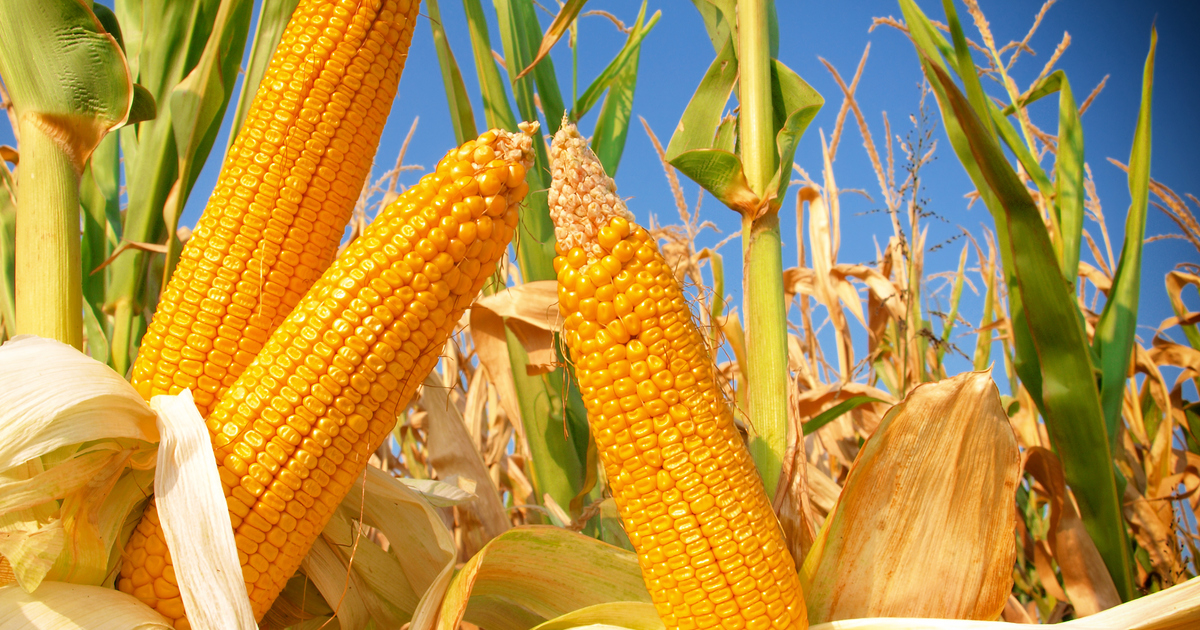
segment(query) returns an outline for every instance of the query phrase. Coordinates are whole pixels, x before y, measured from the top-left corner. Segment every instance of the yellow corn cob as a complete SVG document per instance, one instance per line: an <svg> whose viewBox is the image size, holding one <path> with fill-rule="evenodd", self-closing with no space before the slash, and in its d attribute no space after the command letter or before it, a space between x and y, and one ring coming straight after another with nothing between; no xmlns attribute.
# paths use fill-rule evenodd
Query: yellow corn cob
<svg viewBox="0 0 1200 630"><path fill-rule="evenodd" d="M393 202L336 261L277 330L238 381L225 393L208 419L246 583L256 618L262 619L369 458L391 431L396 415L438 359L443 344L504 253L518 221L517 206L529 189L524 175L532 159L530 135L491 131L449 153L431 173ZM188 628L169 555L155 517L143 520L131 538L118 587L133 594L174 621L177 628Z"/></svg>
<svg viewBox="0 0 1200 630"><path fill-rule="evenodd" d="M708 349L693 320L681 288L648 232L634 223L612 182L573 125L566 125L554 136L549 204L558 242L557 272L560 310L565 319L565 336L588 412L589 421L623 524L637 552L646 585L667 629L723 628L729 630L793 629L807 627L805 605L794 564L753 463L715 381Z"/></svg>
<svg viewBox="0 0 1200 630"><path fill-rule="evenodd" d="M233 383L332 259L369 169L403 69L420 0L303 0L296 9L273 56L239 134L230 148L214 191L145 334L132 372L132 383L145 398L191 388L197 408L206 417L223 390Z"/></svg>

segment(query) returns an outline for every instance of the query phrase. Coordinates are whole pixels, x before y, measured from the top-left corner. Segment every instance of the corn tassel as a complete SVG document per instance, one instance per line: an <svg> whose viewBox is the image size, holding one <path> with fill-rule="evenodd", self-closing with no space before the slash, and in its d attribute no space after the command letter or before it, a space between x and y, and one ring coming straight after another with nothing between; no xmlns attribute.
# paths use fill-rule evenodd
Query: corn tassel
<svg viewBox="0 0 1200 630"><path fill-rule="evenodd" d="M441 347L506 250L518 220L517 206L528 191L524 175L532 160L530 135L491 131L449 153L435 170L388 206L322 277L273 335L240 379L226 392L207 421L212 433L245 580L256 618L262 619L369 458L392 429L397 415L440 356ZM131 538L118 586L159 610L181 628L188 627L169 557L155 517L143 520Z"/></svg>
<svg viewBox="0 0 1200 630"><path fill-rule="evenodd" d="M274 54L243 125L227 155L217 185L165 291L142 342L132 371L132 383L145 398L190 388L202 417L208 415L222 391L233 383L261 349L266 340L332 260L368 172L401 75L420 0L306 0L297 7Z"/></svg>
<svg viewBox="0 0 1200 630"><path fill-rule="evenodd" d="M804 601L795 567L752 460L714 378L712 359L677 281L650 235L636 224L615 191L615 186L573 125L565 125L554 137L549 201L558 243L557 272L560 310L565 319L565 337L588 412L589 421L624 527L638 554L643 576L658 612L668 629L723 628L729 630L793 629L807 627Z"/></svg>

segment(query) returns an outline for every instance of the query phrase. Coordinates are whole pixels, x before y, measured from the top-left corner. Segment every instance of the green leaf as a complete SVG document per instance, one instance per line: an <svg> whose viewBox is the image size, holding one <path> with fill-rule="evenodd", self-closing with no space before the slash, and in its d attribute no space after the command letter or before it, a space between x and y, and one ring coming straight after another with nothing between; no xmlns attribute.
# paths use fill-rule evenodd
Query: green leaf
<svg viewBox="0 0 1200 630"><path fill-rule="evenodd" d="M959 79L963 82L968 100L975 112L981 116L982 124L989 134L994 134L989 117L981 115L988 110L989 101L982 89L973 59L955 9L954 0L943 0L942 4L946 13L947 21L954 47L953 52L953 57Z"/></svg>
<svg viewBox="0 0 1200 630"><path fill-rule="evenodd" d="M1058 146L1055 165L1055 206L1061 243L1060 248L1060 264L1064 277L1073 289L1077 281L1083 222L1085 214L1084 167L1084 137L1078 110L1068 81L1063 74L1060 85Z"/></svg>
<svg viewBox="0 0 1200 630"><path fill-rule="evenodd" d="M772 59L772 93L774 125L779 164L777 170L764 194L767 198L772 198L771 207L777 209L786 193L791 178L792 162L796 147L804 132L824 104L824 98L792 70L777 60Z"/></svg>
<svg viewBox="0 0 1200 630"><path fill-rule="evenodd" d="M669 161L672 165L712 194L725 205L743 214L755 215L759 208L760 201L750 188L745 177L740 158L731 152L717 149L696 149L684 153Z"/></svg>
<svg viewBox="0 0 1200 630"><path fill-rule="evenodd" d="M440 67L457 144L461 145L479 135L476 130L474 116L462 76L449 44L441 19L437 0L427 0L426 4L431 29Z"/></svg>
<svg viewBox="0 0 1200 630"><path fill-rule="evenodd" d="M240 130L254 96L269 65L270 59L282 36L299 0L263 0L260 9L257 21L257 27L250 53L249 62L245 70L242 84L240 89L226 149L231 146Z"/></svg>
<svg viewBox="0 0 1200 630"><path fill-rule="evenodd" d="M710 65L684 112L666 150L666 159L678 168L673 161L680 155L688 151L713 147L715 135L737 79L738 69L732 40L727 40L717 56ZM721 147L731 152L731 147Z"/></svg>
<svg viewBox="0 0 1200 630"><path fill-rule="evenodd" d="M1101 396L1110 445L1114 447L1121 416L1121 410L1127 372L1136 333L1142 253L1148 202L1151 152L1151 123L1153 80L1157 31L1152 26L1149 52L1145 61L1141 102L1129 164L1128 182L1131 200L1125 227L1125 239L1108 298L1095 331L1094 348L1102 375Z"/></svg>
<svg viewBox="0 0 1200 630"><path fill-rule="evenodd" d="M845 414L865 404L874 403L883 403L887 401L868 396L854 396L822 412L802 425L803 433L809 435Z"/></svg>
<svg viewBox="0 0 1200 630"><path fill-rule="evenodd" d="M593 132L591 144L606 173L613 177L616 175L627 137L637 82L640 51L639 47L619 74L615 76L610 84Z"/></svg>
<svg viewBox="0 0 1200 630"><path fill-rule="evenodd" d="M632 30L623 47L596 79L589 86L574 104L570 115L571 121L579 121L599 101L600 97L614 82L632 61L636 73L637 60L640 50L640 44L661 16L661 12L656 12L647 22L643 23L646 5L644 0L638 17Z"/></svg>
<svg viewBox="0 0 1200 630"><path fill-rule="evenodd" d="M36 119L38 126L55 132L56 141L81 170L84 163L106 133L126 122L133 99L133 82L117 37L107 32L99 18L84 3L73 0L6 0L0 7L0 73L18 118Z"/></svg>
<svg viewBox="0 0 1200 630"><path fill-rule="evenodd" d="M568 0L562 7L552 23L545 32L533 61L518 74L516 78L521 78L533 69L549 52L576 19L587 0Z"/></svg>
<svg viewBox="0 0 1200 630"><path fill-rule="evenodd" d="M1066 81L1066 74L1060 69L1054 71L1040 80L1024 95L1017 101L1021 107L1025 107L1042 98L1058 91ZM1003 116L1010 116L1016 112L1016 106L1010 104L1003 111Z"/></svg>
<svg viewBox="0 0 1200 630"><path fill-rule="evenodd" d="M1001 246L1002 254L1012 264L1014 280L1009 287L1028 307L1025 313L1028 330L1041 365L1043 412L1050 438L1062 460L1066 476L1074 492L1088 533L1092 536L1123 598L1132 598L1133 584L1129 552L1099 395L1095 383L1086 337L1071 291L1062 278L1054 252L1038 209L994 140L946 72L925 57L926 76L934 83L943 111L953 111L983 179L981 189L986 186L1000 203L1011 235Z"/></svg>
<svg viewBox="0 0 1200 630"><path fill-rule="evenodd" d="M10 196L10 191L15 191L15 185L7 165L0 158L0 209L0 322L3 326L3 332L0 336L3 339L15 336L15 239L16 209L14 197Z"/></svg>
<svg viewBox="0 0 1200 630"><path fill-rule="evenodd" d="M547 122L561 120L565 109L551 58L545 57L534 66L533 73L542 110L545 114ZM510 1L515 19L513 24L518 26L520 31L517 36L524 49L521 57L523 64L511 68L509 72L531 65L540 43L534 39L534 34L542 32L531 0Z"/></svg>
<svg viewBox="0 0 1200 630"><path fill-rule="evenodd" d="M731 39L731 22L725 18L721 8L718 8L717 4L711 0L692 0L704 23L707 33L716 53L720 53L725 43Z"/></svg>
<svg viewBox="0 0 1200 630"><path fill-rule="evenodd" d="M514 133L517 129L516 122L492 52L486 19L478 0L463 0L471 40L478 79L484 104L485 117L489 128L500 128Z"/></svg>
<svg viewBox="0 0 1200 630"><path fill-rule="evenodd" d="M942 58L955 59L953 50L916 4L911 0L900 0L900 5L914 44L920 55L924 71L937 95L946 133L959 160L979 192L982 200L995 220L997 244L1002 252L1009 251L1010 232L1006 213L992 190L987 184L972 152L971 145L965 135L958 114L946 105L945 89L933 76L935 68L947 74L951 71ZM1029 332L1023 299L1019 292L1013 291L1009 293L1009 310L1015 350L1014 368L1022 383L1033 399L1038 408L1042 409L1042 379L1038 356ZM1005 281L1008 286L1016 286L1017 281L1011 257L1002 253L1001 260ZM973 66L968 72L974 73Z"/></svg>

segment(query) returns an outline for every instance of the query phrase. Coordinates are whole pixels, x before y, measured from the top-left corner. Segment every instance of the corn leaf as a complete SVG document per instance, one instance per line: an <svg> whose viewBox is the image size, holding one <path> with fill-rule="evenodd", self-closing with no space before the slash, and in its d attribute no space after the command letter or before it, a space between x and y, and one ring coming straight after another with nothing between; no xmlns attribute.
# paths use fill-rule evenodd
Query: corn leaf
<svg viewBox="0 0 1200 630"><path fill-rule="evenodd" d="M88 5L71 0L10 0L0 6L0 71L18 119L37 120L40 127L57 131L56 141L80 169L105 135L126 122L134 100L133 81L117 39L106 31Z"/></svg>
<svg viewBox="0 0 1200 630"><path fill-rule="evenodd" d="M1017 283L1009 246L1010 234L1007 217L994 192L987 184L975 159L958 114L944 105L945 95L940 83L930 78L930 83L937 95L946 134L960 162L975 185L984 203L995 220L997 241L1002 252L1001 259L1006 284L1011 287ZM933 66L949 74L951 67L960 76L975 73L973 66L965 70L956 66L957 58L950 46L916 4L911 0L899 0L914 46L918 49L926 76L931 75ZM1042 376L1037 352L1030 335L1022 296L1018 291L1008 293L1013 344L1016 349L1014 365L1022 383L1040 409L1042 408ZM943 59L953 61L948 65Z"/></svg>
<svg viewBox="0 0 1200 630"><path fill-rule="evenodd" d="M567 31L579 14L587 0L568 0L560 9L553 22L546 30L533 61L518 74L516 78L521 78L529 72L544 58Z"/></svg>
<svg viewBox="0 0 1200 630"><path fill-rule="evenodd" d="M1061 271L1073 290L1077 282L1083 222L1085 214L1084 197L1084 139L1082 125L1074 97L1067 78L1063 74L1059 80L1060 89L1058 146L1055 165L1055 194L1054 199L1057 218Z"/></svg>
<svg viewBox="0 0 1200 630"><path fill-rule="evenodd" d="M1130 157L1128 178L1131 203L1126 219L1124 242L1113 280L1113 285L1096 329L1093 345L1102 375L1100 394L1110 447L1115 447L1127 372L1136 333L1142 253L1148 203L1151 151L1151 120L1154 64L1157 39L1156 29L1151 29L1150 50L1145 61L1141 103Z"/></svg>
<svg viewBox="0 0 1200 630"><path fill-rule="evenodd" d="M940 382L920 385L902 402L889 410L855 459L836 507L821 529L800 571L811 623L877 616L994 619L1000 615L1012 586L1012 567L1016 556L1014 499L1020 476L1020 453L989 372L969 372ZM929 590L928 576L939 575L939 589Z"/></svg>
<svg viewBox="0 0 1200 630"><path fill-rule="evenodd" d="M1043 98L1060 90L1062 84L1066 79L1065 73L1060 69L1054 71L1040 80L1018 100L1017 105L1025 107ZM1010 104L1003 109L1003 116L1010 116L1014 114L1016 110L1016 105Z"/></svg>
<svg viewBox="0 0 1200 630"><path fill-rule="evenodd" d="M0 380L6 384L0 392L0 497L0 553L9 559L18 582L30 591L44 579L99 585L108 581L122 525L143 500L150 481L136 469L150 468L158 435L152 414L135 390L111 369L60 342L25 335L0 346Z"/></svg>
<svg viewBox="0 0 1200 630"><path fill-rule="evenodd" d="M448 102L450 115L456 138L456 143L460 145L478 136L471 105L460 70L452 52L441 20L440 11L437 0L427 0L426 4L431 29Z"/></svg>
<svg viewBox="0 0 1200 630"><path fill-rule="evenodd" d="M173 627L167 619L131 595L113 589L57 582L46 582L32 595L15 586L0 587L0 628L27 628L33 630L76 630L84 628L91 630L169 630Z"/></svg>
<svg viewBox="0 0 1200 630"><path fill-rule="evenodd" d="M376 590L380 597L406 614L412 614L411 630L429 630L436 619L437 609L452 575L457 554L454 539L439 513L416 493L386 472L368 465L364 478L357 479L342 504L343 512L367 525L377 528L385 535L391 547L388 553L397 561L406 579L408 588L398 584L381 591L378 586L381 582L364 575L364 582ZM421 597L413 609L412 598ZM373 543L361 540L359 546Z"/></svg>
<svg viewBox="0 0 1200 630"><path fill-rule="evenodd" d="M488 30L488 25L479 0L463 0L464 10L471 39L478 80L484 105L485 117L489 128L501 128L514 133L517 129L517 123L513 115L506 91L493 57Z"/></svg>
<svg viewBox="0 0 1200 630"><path fill-rule="evenodd" d="M1027 305L1025 322L1013 321L1014 330L1025 324L1040 363L1042 410L1051 439L1061 456L1068 481L1075 493L1084 520L1124 598L1132 597L1132 572L1108 440L1085 333L1073 296L1058 270L1058 264L1040 213L1022 183L955 84L940 66L923 56L923 64L937 94L943 113L953 111L982 179L975 182L981 191L987 188L998 202L1010 234L1001 241L1002 256L1013 269L1012 295L1019 295L1022 305ZM1024 349L1018 344L1018 358Z"/></svg>
<svg viewBox="0 0 1200 630"><path fill-rule="evenodd" d="M495 630L524 630L582 608L612 602L649 602L636 557L631 553L582 535L559 528L543 526L518 527L495 539L476 555L455 575L440 606L438 630L451 630L464 621Z"/></svg>
<svg viewBox="0 0 1200 630"><path fill-rule="evenodd" d="M263 0L259 12L256 29L249 57L249 62L245 70L227 144L226 151L233 143L245 119L254 96L269 65L270 59L282 36L299 0Z"/></svg>
<svg viewBox="0 0 1200 630"><path fill-rule="evenodd" d="M662 11L656 11L647 22L645 18L646 4L644 0L634 25L623 47L578 99L573 106L570 115L570 120L577 123L599 100L601 95L605 92L632 61L636 76L637 59L640 49L640 44L657 23Z"/></svg>

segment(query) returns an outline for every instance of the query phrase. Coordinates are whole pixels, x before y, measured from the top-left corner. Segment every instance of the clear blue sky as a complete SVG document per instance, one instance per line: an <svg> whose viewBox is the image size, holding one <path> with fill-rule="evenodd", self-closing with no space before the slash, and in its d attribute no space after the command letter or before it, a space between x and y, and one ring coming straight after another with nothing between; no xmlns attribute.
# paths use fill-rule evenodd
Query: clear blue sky
<svg viewBox="0 0 1200 630"><path fill-rule="evenodd" d="M1094 172L1115 251L1119 252L1129 194L1124 174L1105 160L1110 156L1127 162L1138 107L1141 76L1152 23L1159 29L1154 115L1152 175L1180 193L1200 193L1196 146L1200 146L1200 120L1197 116L1200 40L1194 33L1199 3L1183 0L1137 2L1064 0L1052 7L1031 44L1037 55L1018 62L1014 75L1024 90L1068 30L1073 42L1060 62L1081 101L1107 73L1108 85L1083 118L1087 160ZM872 49L857 97L879 146L884 142L881 113L887 111L894 134L904 135L918 106L920 70L914 49L903 34L885 26L868 33L873 16L901 16L894 0L842 2L776 0L781 32L780 59L826 96L827 103L800 144L794 161L820 181L820 130L830 133L843 96L817 57L825 57L849 81L867 43ZM636 116L643 116L665 144L714 53L691 2L651 0L648 14L661 9L663 18L643 43L633 123L616 183L640 222L654 214L668 224L676 221L675 205L655 153ZM404 76L380 147L376 176L390 166L414 117L421 120L405 162L430 166L455 143L427 17L419 20ZM866 262L875 258L875 239L883 246L892 231L885 214L867 214L883 205L857 129L852 124L846 129L834 168L840 188L865 188L876 201L849 194L842 197L842 262ZM927 207L945 220L928 220L930 245L952 238L963 226L978 237L993 221L980 204L968 210L963 195L973 188L940 130L940 117L931 102L930 120L937 123L938 159L924 171ZM1139 335L1148 344L1154 327L1171 313L1163 286L1163 275L1179 261L1199 262L1197 253L1181 240L1165 240L1146 245ZM625 38L603 17L581 19L579 84L582 91L612 57ZM440 7L448 36L476 105L477 125L485 127L461 2L442 0ZM1023 37L1041 5L1038 1L982 2L999 44ZM189 201L182 224L194 224L215 181L225 130ZM795 265L794 185L783 211L784 265ZM726 247L727 290L739 304L740 244L736 239ZM703 204L703 219L714 221L727 235L738 229L734 214L709 197ZM955 269L962 240L927 256L927 273ZM585 9L604 9L631 24L639 3L592 1ZM553 55L562 89L570 90L570 54L564 38ZM1034 107L1035 122L1051 133L1055 132L1056 97ZM1151 208L1146 233L1152 235L1177 231L1163 213ZM980 303L968 291L962 311L969 320L978 322ZM933 19L943 20L940 2L924 0L919 3ZM491 23L493 48L502 50L490 2L483 2ZM963 6L958 4L969 38L978 39ZM697 186L685 181L689 201L695 200ZM699 244L711 245L723 237L709 234ZM0 143L12 143L8 128L0 132ZM594 113L580 124L587 133L594 122ZM403 180L411 184L418 175L409 173ZM1096 225L1084 225L1098 238ZM552 19L542 12L543 28Z"/></svg>

